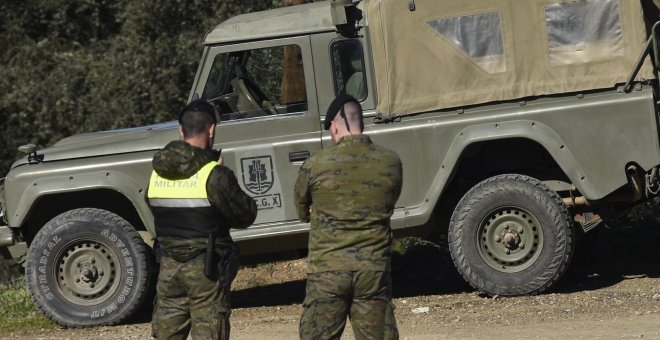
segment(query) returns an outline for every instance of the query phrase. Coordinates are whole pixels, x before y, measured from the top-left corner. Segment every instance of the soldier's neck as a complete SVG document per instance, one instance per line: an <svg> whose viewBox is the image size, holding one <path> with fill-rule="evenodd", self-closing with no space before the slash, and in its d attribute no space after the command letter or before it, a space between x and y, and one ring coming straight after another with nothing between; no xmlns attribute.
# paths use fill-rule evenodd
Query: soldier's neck
<svg viewBox="0 0 660 340"><path fill-rule="evenodd" d="M206 136L194 136L196 137L192 137L184 139L184 141L192 146L203 149L210 149L211 147L209 140Z"/></svg>

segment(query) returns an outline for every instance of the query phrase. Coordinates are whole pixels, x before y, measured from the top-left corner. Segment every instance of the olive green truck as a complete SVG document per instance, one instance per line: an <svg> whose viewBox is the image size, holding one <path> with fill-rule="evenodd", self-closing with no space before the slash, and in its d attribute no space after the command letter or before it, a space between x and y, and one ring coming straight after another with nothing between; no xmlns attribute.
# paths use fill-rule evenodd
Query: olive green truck
<svg viewBox="0 0 660 340"><path fill-rule="evenodd" d="M231 230L244 255L306 248L308 224L298 222L292 192L300 165L310 155L330 145L330 137L322 128L325 109L338 93L348 93L358 98L364 108L365 131L376 143L398 152L404 165L404 185L390 224L397 235L445 235L455 267L472 287L489 295L527 295L543 292L557 282L566 271L574 253L575 237L605 223L623 209L655 196L660 190L660 153L658 127L657 29L658 9L654 2L634 0L442 0L324 1L237 16L218 25L206 35L200 64L188 99L203 98L217 106L223 120L217 126L216 148L222 148L226 165L233 169L242 188L255 198L259 211L255 223L246 230ZM149 126L74 135L41 150L30 144L20 148L27 156L15 162L1 184L0 252L25 263L27 282L35 303L56 323L73 327L121 323L144 302L155 270L149 245L154 235L153 218L144 198L154 152L178 137L176 120Z"/></svg>

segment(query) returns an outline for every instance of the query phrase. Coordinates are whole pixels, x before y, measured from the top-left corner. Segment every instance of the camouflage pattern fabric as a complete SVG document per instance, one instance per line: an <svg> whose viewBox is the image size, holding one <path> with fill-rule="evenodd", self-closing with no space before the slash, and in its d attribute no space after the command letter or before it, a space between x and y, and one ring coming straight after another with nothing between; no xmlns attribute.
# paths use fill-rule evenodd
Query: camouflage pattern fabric
<svg viewBox="0 0 660 340"><path fill-rule="evenodd" d="M218 161L213 150L207 150L195 147L183 141L178 140L169 142L164 148L160 150L153 156L152 163L154 170L162 177L172 180L176 180L188 178L209 162L213 160Z"/></svg>
<svg viewBox="0 0 660 340"><path fill-rule="evenodd" d="M399 339L391 301L391 251L392 233L390 227L390 218L401 191L402 181L402 164L396 153L373 144L367 135L343 137L335 146L317 153L306 161L301 167L295 189L298 216L302 221L310 222L307 289L299 330L301 339L339 339L345 327L346 317L350 316L356 339Z"/></svg>
<svg viewBox="0 0 660 340"><path fill-rule="evenodd" d="M214 256L212 257L213 265L210 269L212 273L212 278L205 274L210 279L216 281L223 285L230 285L237 273L238 269L240 252L238 247L232 242L227 242L223 240L216 240L214 248L215 252ZM193 238L185 239L170 237L157 237L158 244L163 254L170 257L179 262L187 262L200 255L207 256L206 252L207 248L208 238Z"/></svg>
<svg viewBox="0 0 660 340"><path fill-rule="evenodd" d="M231 312L229 300L230 290L230 285L221 285L216 281L210 280L204 276L204 255L202 254L187 262L179 262L168 256L162 257L157 287L157 301L152 324L152 334L159 339L187 339L189 332L193 339L229 339L230 329L229 319Z"/></svg>
<svg viewBox="0 0 660 340"><path fill-rule="evenodd" d="M401 191L402 179L402 164L396 153L373 144L368 136L364 135L343 137L335 146L318 152L311 157L301 166L295 188L295 198L299 218L303 221L311 223L309 241L308 273L342 270L353 271L361 270L390 271L391 241L390 217Z"/></svg>
<svg viewBox="0 0 660 340"><path fill-rule="evenodd" d="M328 272L308 274L303 314L300 321L299 334L301 339L339 339L345 327L346 317L350 316L351 323L356 340L366 339L381 340L399 339L397 327L393 311L394 307L391 303L391 277L389 272L382 272L364 271L350 272L346 271L338 272Z"/></svg>

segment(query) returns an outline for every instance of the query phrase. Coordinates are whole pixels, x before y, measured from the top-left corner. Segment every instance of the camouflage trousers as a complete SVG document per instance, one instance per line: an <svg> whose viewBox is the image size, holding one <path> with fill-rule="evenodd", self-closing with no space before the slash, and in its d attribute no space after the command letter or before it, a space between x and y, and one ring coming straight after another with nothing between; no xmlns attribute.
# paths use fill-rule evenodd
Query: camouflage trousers
<svg viewBox="0 0 660 340"><path fill-rule="evenodd" d="M160 269L157 286L157 297L152 326L152 334L158 339L186 339L190 332L193 339L229 339L230 329L229 319L231 312L229 300L230 292L230 284L223 287L215 281L209 280L204 274L204 253L186 262L179 262L168 256L163 256L161 260Z"/></svg>
<svg viewBox="0 0 660 340"><path fill-rule="evenodd" d="M303 305L303 311L300 322L299 333L301 339L340 339L345 327L348 315L354 332L355 339L360 340L365 339L386 340L399 338L396 322L393 311L394 307L391 302L391 276L389 272L364 271L331 271L333 272L310 273L307 280L306 295Z"/></svg>

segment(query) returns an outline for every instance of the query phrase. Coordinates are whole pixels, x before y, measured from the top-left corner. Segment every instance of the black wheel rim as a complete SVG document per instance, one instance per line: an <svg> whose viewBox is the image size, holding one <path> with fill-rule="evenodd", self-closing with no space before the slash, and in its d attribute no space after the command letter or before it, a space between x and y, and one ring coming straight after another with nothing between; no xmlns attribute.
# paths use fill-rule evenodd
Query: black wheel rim
<svg viewBox="0 0 660 340"><path fill-rule="evenodd" d="M540 255L543 247L543 235L541 226L537 218L528 211L519 207L501 207L494 210L483 219L477 230L477 247L481 258L490 267L498 271L506 273L513 273L523 271L535 263Z"/></svg>

